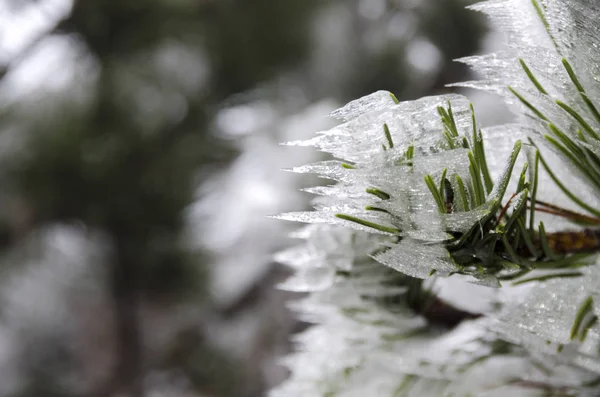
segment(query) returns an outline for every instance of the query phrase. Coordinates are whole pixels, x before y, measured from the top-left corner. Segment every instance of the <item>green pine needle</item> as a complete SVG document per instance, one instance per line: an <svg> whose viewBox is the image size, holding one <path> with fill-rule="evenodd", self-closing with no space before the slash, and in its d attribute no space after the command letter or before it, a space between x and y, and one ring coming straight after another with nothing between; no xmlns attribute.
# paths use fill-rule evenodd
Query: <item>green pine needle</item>
<svg viewBox="0 0 600 397"><path fill-rule="evenodd" d="M570 338L571 340L575 339L578 334L579 334L580 328L585 318L588 314L592 312L593 308L593 298L590 296L584 300L577 312L573 325L571 329Z"/></svg>
<svg viewBox="0 0 600 397"><path fill-rule="evenodd" d="M399 229L382 225L345 214L335 214L336 217L340 219L352 222L381 231L392 234L398 234L402 231Z"/></svg>
<svg viewBox="0 0 600 397"><path fill-rule="evenodd" d="M578 122L583 128L586 131L596 140L600 140L600 135L585 121L583 117L572 108L566 104L558 100L557 99L556 104L564 110Z"/></svg>
<svg viewBox="0 0 600 397"><path fill-rule="evenodd" d="M394 145L389 128L386 122L383 126L385 136L389 146L389 148L393 148L394 146Z"/></svg>
<svg viewBox="0 0 600 397"><path fill-rule="evenodd" d="M535 77L531 71L522 58L518 58L521 66L529 78L532 83L533 83L540 93L547 95L549 94L547 92Z"/></svg>
<svg viewBox="0 0 600 397"><path fill-rule="evenodd" d="M446 206L444 202L443 195L438 189L431 175L424 175L424 179L438 207L439 213L446 213Z"/></svg>
<svg viewBox="0 0 600 397"><path fill-rule="evenodd" d="M571 80L579 92L585 92L584 88L581 84L570 64L567 60L567 59L563 57L561 61Z"/></svg>
<svg viewBox="0 0 600 397"><path fill-rule="evenodd" d="M545 121L549 121L543 114L528 101L521 95L515 90L511 87L509 85L508 88L511 92L514 95L529 109L540 119Z"/></svg>
<svg viewBox="0 0 600 397"><path fill-rule="evenodd" d="M367 188L366 191L368 193L376 196L383 200L387 200L390 199L391 196L387 193L376 188Z"/></svg>
<svg viewBox="0 0 600 397"><path fill-rule="evenodd" d="M542 22L547 33L554 45L558 53L559 52L560 54L560 48L557 43L551 31L550 25L546 17L545 17L543 8L540 5L537 0L531 0L531 2L535 9L538 16Z"/></svg>
<svg viewBox="0 0 600 397"><path fill-rule="evenodd" d="M456 173L455 177L458 187L459 197L460 197L463 208L464 211L468 211L470 210L469 203L467 196L467 192L466 192L464 184L461 177L457 174Z"/></svg>
<svg viewBox="0 0 600 397"><path fill-rule="evenodd" d="M544 223L540 221L539 228L539 235L540 243L542 247L542 250L545 256L551 260L557 259L558 258L551 249L549 245L545 229Z"/></svg>
<svg viewBox="0 0 600 397"><path fill-rule="evenodd" d="M568 61L564 58L562 58L562 63L570 78L572 82L579 92L581 97L588 108L596 120L596 121L600 123L600 113L592 102L587 95L584 88L577 77L573 69Z"/></svg>
<svg viewBox="0 0 600 397"><path fill-rule="evenodd" d="M600 211L592 207L580 199L567 188L556 176L552 171L545 160L540 153L539 158L543 167L548 174L554 182L566 196L582 208L587 211L591 214L599 218L600 218ZM529 139L530 142L535 148L536 146L531 139Z"/></svg>
<svg viewBox="0 0 600 397"><path fill-rule="evenodd" d="M542 282L553 279L560 278L574 278L583 276L583 273L579 272L572 272L568 273L556 273L533 277L528 278L519 280L512 283L513 286L519 285L531 282Z"/></svg>

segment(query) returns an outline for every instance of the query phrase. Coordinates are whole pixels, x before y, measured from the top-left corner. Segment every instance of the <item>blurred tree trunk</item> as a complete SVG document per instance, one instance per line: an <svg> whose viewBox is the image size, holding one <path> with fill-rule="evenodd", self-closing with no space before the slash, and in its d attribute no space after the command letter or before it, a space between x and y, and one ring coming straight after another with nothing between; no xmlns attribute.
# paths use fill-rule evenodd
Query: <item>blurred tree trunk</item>
<svg viewBox="0 0 600 397"><path fill-rule="evenodd" d="M116 327L115 362L113 378L111 382L113 391L106 397L119 393L123 393L128 397L143 397L142 370L142 340L139 319L139 292L136 282L138 264L135 256L128 246L127 241L116 233L115 250L115 257L112 263L110 292L114 309Z"/></svg>

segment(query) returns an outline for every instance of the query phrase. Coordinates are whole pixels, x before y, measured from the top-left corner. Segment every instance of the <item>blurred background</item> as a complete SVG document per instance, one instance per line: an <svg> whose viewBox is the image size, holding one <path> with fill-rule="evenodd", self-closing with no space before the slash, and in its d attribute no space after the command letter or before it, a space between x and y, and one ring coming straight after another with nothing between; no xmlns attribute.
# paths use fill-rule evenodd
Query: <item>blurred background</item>
<svg viewBox="0 0 600 397"><path fill-rule="evenodd" d="M284 148L278 143L307 137L332 125L326 114L349 100L380 89L392 90L401 101L449 91L443 85L471 78L465 67L450 60L484 51L497 42L480 15L464 9L469 0L0 0L0 396L18 397L142 397L258 397L286 378L286 371L277 364L278 357L290 351L289 336L304 327L287 312L284 301L295 298L274 288L288 272L272 261L272 254L291 242L285 236L297 226L270 219L266 215L308 208L310 197L299 189L318 182L279 170L321 159L311 148ZM497 105L484 98L478 112L485 123L500 117Z"/></svg>

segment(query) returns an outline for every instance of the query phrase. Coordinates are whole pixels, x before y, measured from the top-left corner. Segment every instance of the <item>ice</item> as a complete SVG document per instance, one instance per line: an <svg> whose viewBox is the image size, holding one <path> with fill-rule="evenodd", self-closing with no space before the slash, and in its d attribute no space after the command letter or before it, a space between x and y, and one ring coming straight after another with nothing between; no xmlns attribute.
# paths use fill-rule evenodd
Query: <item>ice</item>
<svg viewBox="0 0 600 397"><path fill-rule="evenodd" d="M501 30L507 34L508 49L492 54L461 59L483 77L481 81L454 84L482 89L500 94L508 104L512 104L521 124L521 129L544 150L546 158L551 157L551 164L565 164L553 168L560 180L565 181L568 188L593 207L598 208L600 193L590 181L581 178L581 171L574 168L571 162L543 139L538 139L551 132L546 125L551 122L568 137L596 153L600 153L600 143L594 139L584 142L576 135L582 125L556 104L556 99L566 103L578 113L582 119L596 131L600 131L600 124L586 105L562 63L563 57L567 59L592 102L598 104L600 97L600 86L598 77L600 73L600 52L598 48L600 30L597 22L600 17L600 7L598 1L588 0L569 1L539 0L551 33L546 32L544 25L533 9L530 1L502 0L483 3L473 7L488 14ZM542 170L540 177L538 198L569 208L574 207ZM508 85L513 88L545 116L548 121L539 119L508 90ZM548 94L541 93L527 76L520 62L521 58ZM514 126L497 128L494 134L498 135L504 128L506 136L515 131ZM550 228L556 230L565 222L551 222Z"/></svg>
<svg viewBox="0 0 600 397"><path fill-rule="evenodd" d="M321 395L335 391L339 396L356 396L369 395L375 391L384 395L393 395L401 383L400 379L410 378L410 391L420 396L435 396L453 392L457 393L495 390L506 391L505 384L511 382L515 377L558 387L573 386L592 379L589 371L597 363L589 355L579 354L576 349L566 346L561 357L549 356L557 347L556 341L550 344L523 326L528 317L512 313L531 297L536 287L531 286L508 305L502 315L510 314L520 321L495 321L487 318L465 323L451 332L438 332L426 325L424 319L397 305L392 311L365 297L397 296L407 292L406 287L385 285L395 271L368 260L363 254L377 247L382 238L365 233L353 232L345 228L325 225L308 227L300 236L306 240L305 245L297 250L289 250L278 258L289 262L291 257L344 258L353 265L346 268L355 276L346 276L306 278L307 262L302 261L300 273L288 282L291 289L299 291L313 291L309 296L291 305L303 320L317 324L294 338L299 350L282 362L292 370L292 378L271 392L271 396L300 396ZM490 330L531 350L532 356L525 354L522 347L516 347L501 355L494 355L492 348L495 337ZM429 253L436 258L411 259L415 263L434 264L444 252L434 249ZM318 275L326 262L318 260L313 263ZM437 272L449 271L443 260ZM590 278L584 287L595 285L597 278ZM536 360L544 363L549 367L541 371ZM541 296L542 301L553 302L550 296ZM498 374L493 377L481 377L491 371ZM422 247L414 247L417 254L422 255ZM554 309L540 311L546 317ZM338 264L331 263L330 269L338 268ZM507 366L513 370L498 370ZM308 254L299 253L303 248Z"/></svg>
<svg viewBox="0 0 600 397"><path fill-rule="evenodd" d="M535 134L535 131L520 124L511 123L498 126L486 127L482 128L482 134L484 141L486 153L486 158L493 180L498 180L501 176L503 169L506 164L506 160L510 155L514 147L514 143L519 139L524 143L523 147L528 147L527 140L528 133ZM522 169L525 158L521 156L517 161L515 168L518 170ZM514 191L514 187L508 190L509 191Z"/></svg>
<svg viewBox="0 0 600 397"><path fill-rule="evenodd" d="M422 156L416 157L413 163L413 172L421 175L439 173L445 168L447 168L450 174L458 173L462 176L467 176L469 162L467 149L460 148L458 149L444 151L427 156Z"/></svg>
<svg viewBox="0 0 600 397"><path fill-rule="evenodd" d="M485 217L490 214L491 208L490 204L483 204L483 205L467 212L458 212L440 215L446 228L449 230L460 232L468 232L473 226L478 224Z"/></svg>
<svg viewBox="0 0 600 397"><path fill-rule="evenodd" d="M598 51L598 43L600 43L600 30L598 26L598 19L600 15L600 6L596 0L565 1L545 0L547 18L552 29L553 34L559 47L560 53L572 63L584 86L597 88L589 92L597 102L599 93L597 85L600 74L600 55Z"/></svg>
<svg viewBox="0 0 600 397"><path fill-rule="evenodd" d="M289 291L296 292L311 292L324 290L328 288L333 284L335 276L335 270L331 268L319 267L303 269L298 269L295 274L282 283L278 285L278 288Z"/></svg>
<svg viewBox="0 0 600 397"><path fill-rule="evenodd" d="M471 9L483 12L489 15L492 23L502 32L506 35L506 41L512 45L540 45L547 48L552 48L552 43L549 37L547 36L542 23L537 16L534 8L530 1L512 0L492 0L479 3L469 7Z"/></svg>
<svg viewBox="0 0 600 397"><path fill-rule="evenodd" d="M375 112L389 107L395 104L395 102L391 94L387 91L382 90L353 101L352 101L343 107L331 113L331 117L345 121L351 120L367 112Z"/></svg>
<svg viewBox="0 0 600 397"><path fill-rule="evenodd" d="M352 117L345 122L327 131L320 132L318 136L306 141L289 142L290 145L313 146L340 159L361 164L389 163L402 154L412 144L417 153L431 153L439 151L440 146L444 146L444 138L442 134L442 124L437 110L438 106L447 107L451 102L458 130L464 134L468 134L471 118L468 99L454 94L428 97L417 100L382 106L377 95L373 104L371 96L359 99L352 106ZM382 146L388 144L383 128L384 123L388 125L394 147L383 151Z"/></svg>
<svg viewBox="0 0 600 397"><path fill-rule="evenodd" d="M283 219L308 222L327 222L348 224L348 221L341 221L330 214L341 213L353 215L382 224L399 228L403 235L438 241L449 238L444 230L448 227L460 231L467 231L487 212L481 209L468 213L440 215L432 195L423 180L424 175L431 174L439 181L443 168L448 170L447 178L452 178L453 174L458 174L465 180L469 180L467 151L461 148L420 157L416 157L412 168L403 167L367 168L352 170L345 169L335 162L325 162L294 168L298 172L318 172L329 178L344 181L333 186L323 186L307 189L310 192L331 198L315 202L315 207L323 214L300 213L279 215L278 218ZM365 192L368 187L374 187L390 194L390 200L382 200ZM364 209L368 205L380 207L394 216L380 213L375 214ZM360 226L358 230L369 230Z"/></svg>
<svg viewBox="0 0 600 397"><path fill-rule="evenodd" d="M312 211L285 213L273 217L276 219L308 223L322 223L327 224L342 225L355 230L384 235L392 235L392 233L386 232L343 219L336 217L336 214L341 213L355 215L360 215L363 220L374 222L380 225L388 227L394 227L392 224L373 215L372 213L364 214L355 209L348 206L322 207L320 211Z"/></svg>
<svg viewBox="0 0 600 397"><path fill-rule="evenodd" d="M366 252L378 246L377 237L366 234L358 235L337 226L314 225L304 230L299 237L309 240L305 245L289 248L274 255L274 260L293 269L302 270L309 268L331 268L336 270L349 271L354 267L354 261L362 256L366 256Z"/></svg>
<svg viewBox="0 0 600 397"><path fill-rule="evenodd" d="M284 251L278 259L300 270L283 285L286 289L312 292L306 297L289 305L303 320L317 324L293 338L298 350L281 362L292 370L292 375L285 383L272 391L270 395L287 397L323 395L333 392L340 396L395 395L402 382L408 381L408 390L420 396L432 396L443 395L451 385L460 385L463 373L485 354L490 354L484 337L486 328L478 322L468 323L448 334L429 327L425 319L417 315L399 298L408 292L408 285L402 285L402 281L390 283L398 273L371 260L364 254L378 248L382 238L334 226L325 225L306 228L300 236L307 241L300 248ZM348 275L333 275L333 269L340 268L335 259L344 258ZM389 307L376 299L391 299L396 303ZM310 256L317 259L310 268ZM322 259L331 258L333 263Z"/></svg>
<svg viewBox="0 0 600 397"><path fill-rule="evenodd" d="M507 37L507 49L493 54L464 58L460 60L470 66L482 76L482 80L456 84L452 86L463 86L487 90L501 95L507 103L512 104L521 123L532 127L534 131L529 131L529 136L540 136L548 132L547 123L552 123L572 139L580 141L576 134L581 125L554 101L559 100L569 105L596 131L600 131L600 124L583 100L562 63L563 57L569 62L589 98L597 104L600 99L599 75L600 71L600 52L598 46L600 31L597 22L600 16L600 4L593 0L564 1L554 0L538 0L548 25L548 32L532 6L532 2L516 0L501 0L482 3L472 7L490 15L492 20ZM547 120L541 120L508 90L509 85L545 116ZM521 59L547 93L541 93L532 82L523 69ZM592 140L591 146L598 146L598 142Z"/></svg>
<svg viewBox="0 0 600 397"><path fill-rule="evenodd" d="M511 302L505 308L505 312L499 317L504 321L515 325L537 335L542 340L548 340L552 342L566 344L570 342L569 334L579 305L586 299L586 292L580 278L557 278L537 283L527 296L520 302Z"/></svg>
<svg viewBox="0 0 600 397"><path fill-rule="evenodd" d="M505 164L506 164L500 176L496 181L494 187L488 196L487 199L488 202L498 202L502 199L507 188L509 184L511 175L514 168L514 164L519 153L521 148L521 144L520 142L516 144L511 153L509 159Z"/></svg>
<svg viewBox="0 0 600 397"><path fill-rule="evenodd" d="M566 99L565 92L571 92L574 88L565 72L559 57L547 49L533 46L523 46L516 49L510 49L486 55L465 57L458 60L476 70L482 79L465 83L455 83L450 86L460 86L467 85L473 88L485 89L492 92L503 95L512 102L516 102L516 98L508 92L507 87L509 85L521 92L532 94L539 92L525 73L518 59L522 59L548 93L562 100ZM507 76L510 76L510 81L507 81Z"/></svg>
<svg viewBox="0 0 600 397"><path fill-rule="evenodd" d="M588 296L597 297L597 287L599 271L597 265L579 269L583 276L576 278L558 278L531 283L518 288L519 294L509 293L503 300L503 310L498 314L496 323L490 323L490 329L501 334L504 338L520 345L529 350L531 355L543 357L547 362L579 368L572 376L574 385L581 383L581 377L588 376L588 372L600 374L600 358L597 353L598 345L598 325L592 327L584 344L579 339L571 340L570 335L577 311ZM599 310L594 306L597 314ZM559 345L561 350L558 355Z"/></svg>
<svg viewBox="0 0 600 397"><path fill-rule="evenodd" d="M349 198L364 199L369 197L364 188L365 187L360 186L344 184L337 184L339 185L325 186L318 186L309 188L301 189L304 191L316 195L337 197L338 198Z"/></svg>
<svg viewBox="0 0 600 397"><path fill-rule="evenodd" d="M450 149L445 142L438 107L451 107L458 131L463 137L471 137L472 125L470 104L464 97L453 95L423 98L419 100L384 106L379 102L381 94L359 99L351 105L352 115L347 122L322 133L312 143L342 159L353 163L353 167L344 166L342 161L327 161L294 168L294 172L313 173L339 182L332 186L319 186L307 190L320 196L313 201L315 211L280 214L279 219L313 223L328 223L377 234L401 236L405 239L387 253L374 257L391 268L425 279L434 269L442 276L458 270L441 243L452 238L449 232L467 232L481 222L500 201L508 185L511 168L518 151L508 152L509 167L505 156L491 165L500 164L506 169L499 175L494 191L489 195L487 203L467 212L458 203L458 197L454 197L454 211L449 214L440 214L438 205L423 178L429 174L438 186L445 169L447 181L454 183L458 175L466 182L470 181L468 150L463 148ZM409 143L416 149L410 167L400 162ZM384 150L381 145L389 144L382 127L386 121L395 147ZM471 281L486 285L499 286L496 280L472 277ZM367 189L375 189L384 193L377 195L367 193ZM339 218L339 214L353 217L359 221ZM371 156L373 150L379 153L375 156ZM364 222L369 222L376 226L369 226Z"/></svg>
<svg viewBox="0 0 600 397"><path fill-rule="evenodd" d="M581 172L570 163L565 161L563 156L548 148L544 141L536 140L541 153L549 164L553 164L552 171L557 177L561 181L582 200L589 205L595 208L600 208L600 192L588 181L582 176ZM577 212L582 212L581 208L575 204L559 189L546 172L540 165L538 199L544 201L550 202L563 208L570 209ZM577 229L578 227L572 222L566 222L554 216L549 223L552 231L554 224L562 229Z"/></svg>
<svg viewBox="0 0 600 397"><path fill-rule="evenodd" d="M286 249L288 250L281 251L275 254L273 259L278 263L283 264L295 269L307 267L314 266L314 262L319 259L319 256L301 246L295 247Z"/></svg>
<svg viewBox="0 0 600 397"><path fill-rule="evenodd" d="M410 276L424 279L429 276L434 269L440 275L447 276L452 272L458 270L458 266L454 263L446 249L439 245L425 245L420 242L408 238L401 241L401 242L384 252L376 255L375 259L379 262L394 269Z"/></svg>
<svg viewBox="0 0 600 397"><path fill-rule="evenodd" d="M513 124L483 129L488 165L495 183L484 204L467 212L455 199L452 213L442 215L423 178L428 174L439 187L443 170L455 188L455 174L470 182L468 155L465 149L450 150L442 134L443 126L436 108L451 103L460 136L471 136L471 113L467 99L453 94L395 104L389 93L381 91L357 100L331 114L343 123L309 140L292 144L314 147L352 165L343 167L341 162L327 162L296 168L294 172L310 172L338 182L334 185L309 188L308 192L319 196L312 202L316 211L282 215L284 219L341 225L349 236L370 236L359 249L354 238L329 240L318 231L337 227L321 225L301 233L308 243L301 249L280 255L280 261L300 270L287 287L316 292L293 306L304 320L316 322L316 327L297 337L300 351L286 362L293 371L292 378L272 396L331 396L396 395L403 382L409 385L408 395L538 395L535 391L575 389L582 396L594 396L598 391L580 386L596 379L600 373L600 327L593 324L584 343L570 336L579 306L590 296L594 299L593 313L600 317L599 269L597 263L573 269L534 271L527 276L581 272L578 278L553 278L514 286L507 280L488 297L483 318L464 322L452 331L440 332L424 325L424 319L400 304L391 310L374 298L397 298L411 291L401 280L406 275L428 280L462 271L444 245L451 232L467 232L478 225L516 189L517 177L527 159L531 181L534 150L527 139L531 138L560 179L589 204L600 209L600 194L556 149L543 142L550 123L580 145L600 155L600 141L581 138L582 123L558 105L557 100L569 104L594 131L600 132L600 123L593 115L563 65L562 58L567 58L593 103L600 99L599 3L592 0L565 1L538 0L548 23L549 35L532 2L519 0L492 0L472 7L488 14L507 37L507 49L490 55L465 58L461 60L481 74L483 80L457 84L498 93L513 108L518 119ZM540 166L537 199L575 210ZM535 221L544 220L548 231L582 229L552 215L539 213ZM384 232L335 217L338 212L398 230L393 238ZM500 286L498 279L474 272L457 279L491 287ZM520 192L510 208L525 204L526 192ZM529 69L544 89L538 89L523 69ZM408 147L414 147L414 157L409 165L404 156ZM509 85L537 110L523 104L509 89ZM473 301L486 296L474 291ZM388 126L390 139L384 134L384 124ZM367 189L378 189L378 194L368 194ZM527 156L518 156L522 145Z"/></svg>
<svg viewBox="0 0 600 397"><path fill-rule="evenodd" d="M315 163L292 168L288 170L296 173L309 173L318 174L322 177L338 181L347 180L349 179L351 174L350 171L342 166L343 163L339 161L324 161Z"/></svg>

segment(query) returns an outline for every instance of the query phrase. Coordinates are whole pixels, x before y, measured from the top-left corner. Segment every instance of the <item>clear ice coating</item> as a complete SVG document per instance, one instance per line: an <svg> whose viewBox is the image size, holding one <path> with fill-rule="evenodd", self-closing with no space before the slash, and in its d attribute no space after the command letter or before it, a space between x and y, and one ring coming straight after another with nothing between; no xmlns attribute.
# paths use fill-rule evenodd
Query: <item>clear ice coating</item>
<svg viewBox="0 0 600 397"><path fill-rule="evenodd" d="M541 344L546 350L534 350L533 334L518 322L485 318L465 322L450 331L440 330L429 326L426 319L415 313L402 298L410 291L400 273L374 262L365 254L378 249L385 238L362 232L355 232L343 227L327 225L311 225L296 235L306 241L300 247L285 251L278 259L305 274L312 262L314 269L323 270L329 265L329 270L346 270L335 276L328 287L324 288L320 281L313 282L311 288L304 289L305 284L294 281L280 286L293 291L311 291L310 295L289 305L301 319L316 324L293 338L297 351L280 361L291 370L291 377L269 393L270 397L339 396L397 396L400 389L416 396L485 395L493 390L499 397L508 391L520 393L527 389L515 383L515 379L525 379L532 383L571 387L594 378L589 368L595 364L589 356L565 349L569 356L557 357L548 354L557 344ZM502 315L518 309L523 300L515 300L515 305L507 308ZM397 302L392 306L385 305L387 298ZM503 342L497 335L506 339L521 346ZM542 315L547 316L550 310L541 309ZM306 261L309 256L316 258L314 262ZM495 349L502 349L502 354L495 353ZM522 294L523 299L531 298L526 294ZM332 258L330 263L322 258ZM526 348L533 350L528 355Z"/></svg>
<svg viewBox="0 0 600 397"><path fill-rule="evenodd" d="M401 388L421 396L437 396L468 389L477 362L491 353L484 323L474 322L465 324L448 334L427 326L426 320L412 311L405 302L409 288L400 273L375 262L366 254L378 249L385 238L336 226L326 225L311 225L296 235L306 241L300 247L285 251L276 258L282 262L299 270L300 278L295 276L280 287L296 291L312 291L310 295L290 305L300 318L316 324L293 338L298 350L282 360L282 364L291 369L291 377L269 393L271 397L338 396L396 396ZM345 271L331 279L319 277L311 281L312 287L306 288L306 271L311 269ZM527 366L527 361L512 354L505 363L517 360ZM488 381L478 386L483 390L491 386ZM397 303L390 307L384 303L390 299ZM323 289L323 279L332 284ZM314 263L306 259L315 258Z"/></svg>
<svg viewBox="0 0 600 397"><path fill-rule="evenodd" d="M443 276L447 276L452 272L458 270L447 250L440 245L424 245L420 242L407 238L396 244L387 250L374 256L377 261L410 276L418 278L427 278L433 270Z"/></svg>
<svg viewBox="0 0 600 397"><path fill-rule="evenodd" d="M450 102L452 105L458 130L464 135L469 133L471 126L471 116L468 99L456 94L427 97L418 100L397 103L389 102L382 103L380 95L391 95L386 92L379 92L359 99L350 103L340 110L350 109L341 113L351 115L344 118L345 122L327 131L320 132L316 137L306 141L289 142L288 145L313 146L338 158L349 162L361 164L383 164L391 158L401 156L408 146L414 146L417 153L426 153L437 152L444 141L442 133L442 124L437 110L439 106L447 107ZM381 145L389 145L384 132L384 124L387 124L394 147L384 151Z"/></svg>
<svg viewBox="0 0 600 397"><path fill-rule="evenodd" d="M457 270L440 242L450 239L448 231L467 232L488 214L493 203L502 198L493 193L488 203L466 212L457 201L452 214L441 214L438 205L424 179L429 174L438 185L444 172L447 180L455 180L457 175L464 181L470 181L468 150L463 148L460 140L472 134L472 112L468 100L461 95L447 95L423 98L415 101L396 103L388 92L381 91L352 102L332 114L345 122L329 130L321 132L313 139L288 144L314 146L340 159L296 167L289 171L301 173L312 173L338 183L328 186L319 186L306 190L319 196L313 203L315 211L288 213L275 216L280 219L311 223L342 225L356 230L385 235L397 235L408 238L401 246L406 255L390 253L374 257L390 267L424 279L433 269L441 275ZM451 109L459 136L454 147L449 147L438 108ZM508 174L500 174L500 186L506 188ZM419 258L428 258L412 265L416 268L411 270L409 258L413 261ZM409 160L406 155L409 146L414 152L414 157ZM473 197L468 193L468 200L473 208ZM349 216L362 222L354 221Z"/></svg>
<svg viewBox="0 0 600 397"><path fill-rule="evenodd" d="M380 111L395 104L396 102L388 91L381 90L356 100L352 101L341 108L331 113L331 116L339 120L348 121L353 119L365 113Z"/></svg>
<svg viewBox="0 0 600 397"><path fill-rule="evenodd" d="M511 0L495 0L481 3L471 7L489 15L491 20L507 37L508 49L492 54L464 58L460 60L470 66L482 76L482 80L453 84L453 86L463 86L481 89L501 95L507 103L512 104L527 136L535 139L549 133L548 125L552 124L570 139L577 142L596 154L600 153L600 139L589 139L591 135L600 133L600 116L597 111L600 104L600 2L593 0L541 0L533 1ZM542 138L535 141L544 149L555 152L564 167L553 167L559 170L566 168L567 184L572 191L583 191L587 203L596 208L600 207L600 190L591 183L567 176L581 174L565 156ZM531 106L525 105L513 92L520 94ZM564 104L577 113L576 118L566 110ZM577 83L569 75L568 64L576 77ZM537 86L526 72L526 68L537 81ZM557 196L551 187L547 197ZM542 191L553 184L540 184ZM543 15L543 20L537 13L535 3ZM540 118L532 109L543 115L545 119Z"/></svg>
<svg viewBox="0 0 600 397"><path fill-rule="evenodd" d="M484 204L472 210L441 214L422 178L429 173L437 185L445 168L450 179L456 174L466 181L470 179L468 158L464 149L448 150L437 108L452 105L460 136L469 136L471 116L468 100L460 95L446 95L399 103L383 90L356 100L331 114L342 123L306 141L292 142L288 145L313 146L340 159L294 168L293 172L314 173L336 184L306 189L317 196L314 202L315 211L284 214L279 218L314 223L295 235L306 240L305 245L282 253L276 259L296 270L296 275L279 287L311 294L291 306L303 320L318 324L297 337L298 352L283 361L293 371L289 380L271 393L271 397L330 396L397 396L406 390L409 396L534 395L553 389L584 396L598 396L597 381L600 375L600 326L592 324L584 342L572 337L572 326L583 301L593 297L592 315L600 316L600 272L597 265L577 268L578 277L541 279L513 287L504 280L496 310L475 321L465 321L453 331L443 332L434 329L408 307L385 307L378 299L398 298L410 290L405 284L392 282L406 275L430 280L432 274L447 276L458 269L442 242L448 237L445 230L468 231L489 213L491 206L516 189L507 166L515 155L514 141L521 139L531 168L533 151L526 139L533 139L560 179L592 206L600 209L600 191L583 180L560 152L543 142L550 123L592 153L600 155L600 140L582 138L581 130L589 129L600 134L600 118L586 102L600 103L600 2L593 0L492 0L471 7L488 15L507 36L508 47L494 54L461 59L480 74L483 79L455 85L482 89L501 95L519 117L516 123L482 130L495 187ZM538 198L568 208L573 208L543 171L539 173ZM381 226L382 230L335 216L342 213ZM554 217L545 225L548 231L564 229L564 223ZM411 146L416 154L409 167L403 156ZM576 86L562 58L570 64L582 87ZM498 286L498 279L470 280L487 286ZM556 102L564 102L580 116L579 120ZM514 166L520 171L525 159L522 155ZM515 198L514 205L524 202L524 195ZM533 270L532 276L545 275L542 270ZM531 106L518 99L511 89L525 99ZM536 3L544 16L542 20L535 9Z"/></svg>

